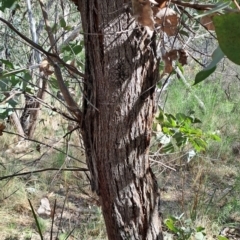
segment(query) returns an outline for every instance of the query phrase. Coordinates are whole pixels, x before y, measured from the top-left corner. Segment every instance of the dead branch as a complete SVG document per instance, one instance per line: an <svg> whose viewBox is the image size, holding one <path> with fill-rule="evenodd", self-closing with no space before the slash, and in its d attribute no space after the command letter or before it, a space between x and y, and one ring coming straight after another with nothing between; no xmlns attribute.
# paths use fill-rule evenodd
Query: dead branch
<svg viewBox="0 0 240 240"><path fill-rule="evenodd" d="M52 171L80 171L85 172L90 171L86 168L61 168L63 169L55 168L44 168L46 169L42 169L31 171L20 173L16 173L11 175L7 175L2 177L0 177L0 181L6 179L15 177L19 176L23 176L25 175L37 173L41 172Z"/></svg>

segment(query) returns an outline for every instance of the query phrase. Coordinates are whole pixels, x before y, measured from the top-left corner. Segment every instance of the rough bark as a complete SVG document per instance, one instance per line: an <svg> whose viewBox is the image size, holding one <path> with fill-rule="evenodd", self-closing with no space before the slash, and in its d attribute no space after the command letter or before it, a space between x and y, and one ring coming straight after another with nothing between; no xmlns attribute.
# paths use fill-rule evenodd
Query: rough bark
<svg viewBox="0 0 240 240"><path fill-rule="evenodd" d="M156 57L156 45L154 39L148 39L147 35L140 29L136 27L131 16L127 12L123 0L84 0L79 3L83 25L86 56L86 66L85 73L86 77L82 124L82 133L85 145L88 165L91 172L92 182L92 187L99 195L109 239L129 239L146 240L163 239L161 231L161 219L159 210L160 204L160 198L156 181L151 171L148 158L152 123L155 110L155 98L154 87L158 78L158 61Z"/></svg>

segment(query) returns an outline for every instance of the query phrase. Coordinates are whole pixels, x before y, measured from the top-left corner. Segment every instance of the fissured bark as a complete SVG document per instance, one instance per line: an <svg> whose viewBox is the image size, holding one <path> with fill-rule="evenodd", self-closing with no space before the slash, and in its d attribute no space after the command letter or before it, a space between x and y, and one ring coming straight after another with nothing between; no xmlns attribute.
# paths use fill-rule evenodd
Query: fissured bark
<svg viewBox="0 0 240 240"><path fill-rule="evenodd" d="M161 229L161 219L159 210L160 204L160 198L156 181L150 168L149 159L149 148L152 124L155 111L155 85L158 78L158 61L156 57L156 43L154 37L150 40L144 31L136 25L124 0L79 0L83 30L86 55L86 64L85 71L86 77L84 85L84 98L82 128L83 139L85 144L88 166L91 173L92 187L99 195L107 230L108 238L112 240L128 239L145 240L163 239Z"/></svg>

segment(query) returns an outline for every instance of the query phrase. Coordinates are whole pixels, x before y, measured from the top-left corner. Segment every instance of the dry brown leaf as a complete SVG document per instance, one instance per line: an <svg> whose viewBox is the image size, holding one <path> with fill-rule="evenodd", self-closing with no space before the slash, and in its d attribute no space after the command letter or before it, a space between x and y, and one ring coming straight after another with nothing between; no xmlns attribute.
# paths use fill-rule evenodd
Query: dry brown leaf
<svg viewBox="0 0 240 240"><path fill-rule="evenodd" d="M7 127L2 123L0 123L0 136L4 135L3 134L3 130Z"/></svg>
<svg viewBox="0 0 240 240"><path fill-rule="evenodd" d="M171 51L173 52L173 50L170 51L170 52L166 52L162 57L163 62L164 60L164 69L162 75L169 74L173 71L173 68L172 63L173 59L171 59L171 55L175 55L170 53L172 52Z"/></svg>
<svg viewBox="0 0 240 240"><path fill-rule="evenodd" d="M174 49L166 53L166 57L170 59L171 61L179 59L178 58L178 50L176 49Z"/></svg>
<svg viewBox="0 0 240 240"><path fill-rule="evenodd" d="M47 59L44 59L40 64L39 68L41 73L42 71L46 77L47 76L48 76L54 73L53 69L52 68Z"/></svg>
<svg viewBox="0 0 240 240"><path fill-rule="evenodd" d="M178 60L182 65L186 65L187 63L187 54L185 50L181 49L174 49L170 51L165 53L162 57L163 60L165 64L164 66L164 70L162 74L162 77L165 74L170 74L173 70L173 61Z"/></svg>
<svg viewBox="0 0 240 240"><path fill-rule="evenodd" d="M157 7L160 9L166 7L167 1L165 0L156 0L157 4L158 2Z"/></svg>
<svg viewBox="0 0 240 240"><path fill-rule="evenodd" d="M187 65L187 59L188 55L186 51L184 49L179 49L181 50L178 50L179 55L179 59L178 60L180 64L181 62L182 66Z"/></svg>
<svg viewBox="0 0 240 240"><path fill-rule="evenodd" d="M164 70L163 74L169 74L173 71L172 62L170 59L167 58L163 60L165 64L164 66Z"/></svg>
<svg viewBox="0 0 240 240"><path fill-rule="evenodd" d="M215 31L215 29L214 25L212 21L213 16L217 15L216 14L213 14L205 16L200 19L200 23L207 28L207 30Z"/></svg>
<svg viewBox="0 0 240 240"><path fill-rule="evenodd" d="M148 33L148 35L152 36L154 29L154 23L153 12L151 4L152 3L148 0L132 0L133 14L136 21L141 25L145 27Z"/></svg>
<svg viewBox="0 0 240 240"><path fill-rule="evenodd" d="M166 33L169 36L173 36L177 34L178 27L179 21L179 17L177 13L173 10L165 7L165 8L160 9L156 14L155 16L156 16L155 20L156 24L160 26L162 31Z"/></svg>

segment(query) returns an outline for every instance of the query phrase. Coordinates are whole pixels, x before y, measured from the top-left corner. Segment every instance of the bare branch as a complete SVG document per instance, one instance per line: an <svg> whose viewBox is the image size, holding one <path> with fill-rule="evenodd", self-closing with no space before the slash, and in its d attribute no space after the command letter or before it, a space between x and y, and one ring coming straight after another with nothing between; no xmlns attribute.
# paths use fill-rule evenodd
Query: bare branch
<svg viewBox="0 0 240 240"><path fill-rule="evenodd" d="M210 10L217 7L219 6L216 4L201 4L186 2L179 0L171 0L171 3L184 7L186 7L198 10ZM224 10L231 12L235 12L235 10L233 9L227 8Z"/></svg>
<svg viewBox="0 0 240 240"><path fill-rule="evenodd" d="M5 130L1 132L6 133L18 136L24 139L25 140L37 143L42 145L53 149L61 153L66 154L65 152L60 149L57 148L52 146L49 144L33 139L26 137L17 133L6 131ZM86 163L70 155L68 155L68 157L81 163L86 164Z"/></svg>
<svg viewBox="0 0 240 240"><path fill-rule="evenodd" d="M17 173L10 175L5 175L7 176L0 177L0 181L6 179L24 175L37 173L41 172L52 171L80 171L85 172L90 171L86 168L61 168L63 169L55 168L44 168L46 169L42 169L31 171L21 173Z"/></svg>
<svg viewBox="0 0 240 240"><path fill-rule="evenodd" d="M54 68L54 72L57 79L58 84L60 89L67 104L68 111L69 110L79 121L80 123L82 116L82 114L80 110L78 105L72 97L67 87L64 82L60 68L58 64L59 63L56 63L54 58L48 57L49 62ZM56 42L50 27L48 19L48 14L46 10L42 1L43 0L39 0L40 5L42 10L43 17L45 22L47 32L49 37L50 43L54 53L57 54L58 50L57 49Z"/></svg>
<svg viewBox="0 0 240 240"><path fill-rule="evenodd" d="M240 12L240 7L237 1L235 0L233 0L234 3Z"/></svg>

